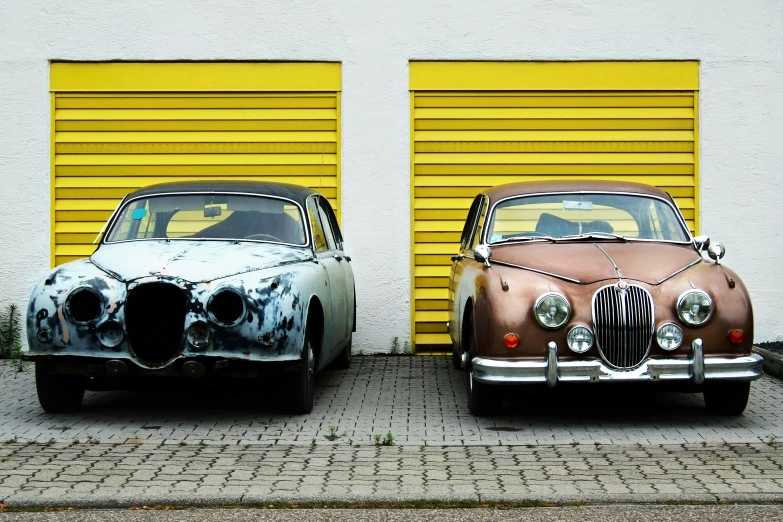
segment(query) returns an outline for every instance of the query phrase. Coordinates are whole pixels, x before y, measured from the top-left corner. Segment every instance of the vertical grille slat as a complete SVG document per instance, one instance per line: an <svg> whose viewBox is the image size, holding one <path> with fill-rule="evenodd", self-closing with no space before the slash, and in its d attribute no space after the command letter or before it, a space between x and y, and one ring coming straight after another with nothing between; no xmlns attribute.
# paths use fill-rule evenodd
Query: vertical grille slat
<svg viewBox="0 0 783 522"><path fill-rule="evenodd" d="M622 291L616 284L598 289L593 298L593 319L597 345L604 360L615 368L631 369L642 363L647 355L652 341L653 332L654 311L652 297L644 288L634 285L630 285Z"/></svg>

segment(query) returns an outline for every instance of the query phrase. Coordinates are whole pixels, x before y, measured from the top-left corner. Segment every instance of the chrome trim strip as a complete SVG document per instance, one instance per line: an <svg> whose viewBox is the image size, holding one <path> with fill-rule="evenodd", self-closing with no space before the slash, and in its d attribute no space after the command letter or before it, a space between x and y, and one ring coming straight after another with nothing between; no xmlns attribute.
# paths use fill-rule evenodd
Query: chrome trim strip
<svg viewBox="0 0 783 522"><path fill-rule="evenodd" d="M500 199L493 203L488 213L489 223L493 223L496 206L505 201L512 199L546 195L583 194L625 195L656 199L665 203L672 209L677 217L682 228L689 240L687 241L674 241L628 238L629 241L643 241L656 242L687 245L685 244L690 244L695 247L692 236L682 215L678 208L668 200L662 197L654 195L620 191L554 191L547 192L524 194L520 194ZM482 242L492 245L486 239L487 231L489 227L485 226L482 232Z"/></svg>
<svg viewBox="0 0 783 522"><path fill-rule="evenodd" d="M595 243L592 244L595 246L603 252L607 258L612 264L617 274L618 279L622 279L623 277L621 273L620 269L616 263L610 255L599 245Z"/></svg>
<svg viewBox="0 0 783 522"><path fill-rule="evenodd" d="M698 264L705 260L700 256L699 259L694 260L693 262L678 270L658 281L656 285L660 284L677 275Z"/></svg>
<svg viewBox="0 0 783 522"><path fill-rule="evenodd" d="M648 359L640 366L630 371L621 371L612 369L599 360L573 360L559 361L556 357L556 382L631 382L684 381L693 380L692 368L694 360L690 358ZM545 359L527 360L503 360L478 357L473 359L472 364L473 377L479 382L491 384L543 384L549 382L553 365L549 365L551 350ZM732 357L703 357L704 381L708 382L716 380L753 381L763 376L762 364L763 358L756 353L748 356Z"/></svg>
<svg viewBox="0 0 783 522"><path fill-rule="evenodd" d="M510 263L493 259L491 264L495 264L515 268L531 271L532 272L550 276L570 282L578 284L583 284L580 280L575 279L545 271L524 266ZM473 257L471 256L465 256L468 257Z"/></svg>
<svg viewBox="0 0 783 522"><path fill-rule="evenodd" d="M156 193L137 196L121 203L110 217L107 223L103 237L99 245L117 244L122 243L140 241L179 241L183 240L200 241L233 241L238 240L244 242L278 244L297 247L306 247L310 245L310 240L308 227L303 226L306 237L306 242L301 244L256 240L250 240L235 238L149 238L107 242L106 238L111 232L120 213L120 210L131 203L140 199L146 199L154 197L159 197L185 195L208 195L213 194L247 196L254 197L274 199L290 202L298 208L302 219L302 223L309 223L307 216L302 207L294 200L280 196L267 195L254 193L223 191L182 191L184 192Z"/></svg>

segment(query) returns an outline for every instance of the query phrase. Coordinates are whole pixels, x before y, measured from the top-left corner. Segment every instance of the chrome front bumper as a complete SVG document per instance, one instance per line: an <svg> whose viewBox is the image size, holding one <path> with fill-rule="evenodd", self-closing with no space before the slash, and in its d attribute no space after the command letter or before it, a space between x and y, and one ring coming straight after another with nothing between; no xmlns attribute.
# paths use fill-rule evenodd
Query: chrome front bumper
<svg viewBox="0 0 783 522"><path fill-rule="evenodd" d="M512 361L477 357L472 360L472 368L473 378L480 382L495 384L522 384L545 383L552 388L559 382L595 382L606 381L629 382L689 380L697 386L707 380L724 380L747 381L758 379L763 375L762 366L763 358L756 354L738 357L704 357L702 341L697 338L692 344L688 358L674 359L648 359L638 367L631 370L618 370L610 368L600 360L581 361L577 360L559 361L557 355L557 345L553 342L549 342L546 360Z"/></svg>

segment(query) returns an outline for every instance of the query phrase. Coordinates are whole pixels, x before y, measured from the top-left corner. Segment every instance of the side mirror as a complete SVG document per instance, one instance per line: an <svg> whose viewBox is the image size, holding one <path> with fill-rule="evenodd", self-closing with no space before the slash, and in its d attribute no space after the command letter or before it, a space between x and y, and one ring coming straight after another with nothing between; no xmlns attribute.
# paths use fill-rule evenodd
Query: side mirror
<svg viewBox="0 0 783 522"><path fill-rule="evenodd" d="M718 264L720 264L720 260L724 257L725 253L725 247L720 243L717 242L710 245L707 250L708 256Z"/></svg>
<svg viewBox="0 0 783 522"><path fill-rule="evenodd" d="M474 250L474 259L488 267L490 266L489 261L491 257L491 251L490 247L486 244L479 244Z"/></svg>
<svg viewBox="0 0 783 522"><path fill-rule="evenodd" d="M703 251L708 249L710 245L710 240L709 236L703 235L699 235L693 239L696 250Z"/></svg>

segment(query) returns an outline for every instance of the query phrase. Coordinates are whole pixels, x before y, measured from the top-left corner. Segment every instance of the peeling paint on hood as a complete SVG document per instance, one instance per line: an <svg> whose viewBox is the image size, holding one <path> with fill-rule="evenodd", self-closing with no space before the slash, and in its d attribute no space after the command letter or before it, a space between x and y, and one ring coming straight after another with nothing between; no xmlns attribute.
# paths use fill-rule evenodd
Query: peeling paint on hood
<svg viewBox="0 0 783 522"><path fill-rule="evenodd" d="M176 240L170 241L147 240L102 245L90 258L97 267L125 282L149 276L171 276L195 283L211 281L239 274L306 260L313 256L309 249L266 243L248 242Z"/></svg>

